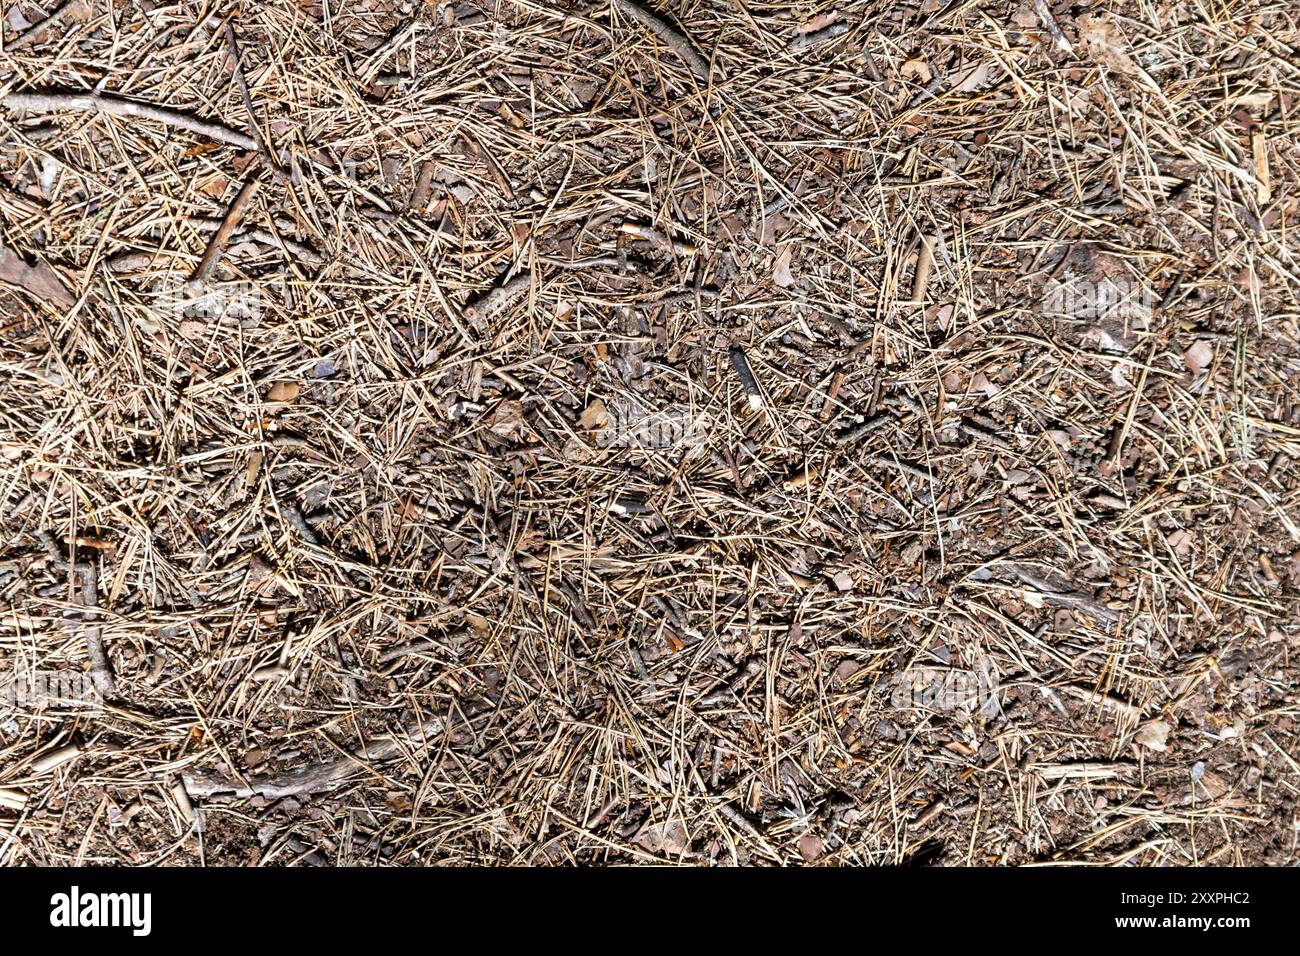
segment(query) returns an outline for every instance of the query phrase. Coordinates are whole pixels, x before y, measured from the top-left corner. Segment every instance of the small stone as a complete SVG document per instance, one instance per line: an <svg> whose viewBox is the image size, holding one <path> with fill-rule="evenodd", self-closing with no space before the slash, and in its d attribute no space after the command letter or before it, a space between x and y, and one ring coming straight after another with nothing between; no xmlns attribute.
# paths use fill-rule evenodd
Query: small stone
<svg viewBox="0 0 1300 956"><path fill-rule="evenodd" d="M798 841L798 848L801 855L807 862L813 862L821 856L824 848L822 839L814 835L808 834L801 837Z"/></svg>

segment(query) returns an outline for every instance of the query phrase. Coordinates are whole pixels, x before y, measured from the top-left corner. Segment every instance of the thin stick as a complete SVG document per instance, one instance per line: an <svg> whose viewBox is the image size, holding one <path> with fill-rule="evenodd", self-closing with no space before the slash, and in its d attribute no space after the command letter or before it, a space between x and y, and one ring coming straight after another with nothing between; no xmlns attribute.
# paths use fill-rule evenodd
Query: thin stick
<svg viewBox="0 0 1300 956"><path fill-rule="evenodd" d="M191 276L191 281L204 281L208 279L218 263L225 247L235 230L247 207L255 195L258 187L257 180L250 177L244 183L229 209L225 217L210 241L201 260Z"/></svg>
<svg viewBox="0 0 1300 956"><path fill-rule="evenodd" d="M273 800L296 795L330 790L346 782L371 763L389 760L405 751L406 741L391 738L361 748L335 760L323 762L279 775L250 778L247 783L202 771L182 775L186 790L193 797L224 795L237 799L244 799L259 795L265 799ZM432 718L409 729L408 736L422 745L430 738L441 734L445 725L440 718Z"/></svg>
<svg viewBox="0 0 1300 956"><path fill-rule="evenodd" d="M243 149L256 151L259 145L254 138L219 123L199 119L177 111L103 94L48 91L50 92L12 92L4 95L3 104L10 109L37 112L51 112L64 109L103 113L117 116L148 120L187 130L201 136Z"/></svg>
<svg viewBox="0 0 1300 956"><path fill-rule="evenodd" d="M29 45L44 31L54 26L73 10L79 0L69 0L48 16L32 25L26 30L5 44L4 48L6 52L12 52L24 48Z"/></svg>
<svg viewBox="0 0 1300 956"><path fill-rule="evenodd" d="M427 161L422 164L408 207L410 211L418 215L423 213L431 191L433 179L436 169L436 164L431 161Z"/></svg>
<svg viewBox="0 0 1300 956"><path fill-rule="evenodd" d="M699 79L707 83L710 78L710 65L688 37L661 17L627 0L610 0L610 4L622 14L644 26L679 56Z"/></svg>
<svg viewBox="0 0 1300 956"><path fill-rule="evenodd" d="M918 255L910 301L910 305L923 305L934 263L934 249L938 238L933 235L921 236L921 243Z"/></svg>
<svg viewBox="0 0 1300 956"><path fill-rule="evenodd" d="M92 678L100 693L106 694L115 692L115 684L110 663L103 645L101 628L98 624L98 579L97 570L93 562L71 562L64 557L58 541L51 532L43 531L37 533L53 567L70 572L78 586L80 603L86 609L80 618L85 627L85 637Z"/></svg>
<svg viewBox="0 0 1300 956"><path fill-rule="evenodd" d="M752 410L757 411L763 407L763 394L752 371L745 353L740 347L731 349L730 358L733 366L740 380L750 406Z"/></svg>
<svg viewBox="0 0 1300 956"><path fill-rule="evenodd" d="M109 661L103 645L101 627L98 623L98 575L94 564L90 562L78 565L81 575L81 603L87 610L83 611L82 619L85 626L85 637L91 668L92 678L100 693L109 693L115 690L114 682Z"/></svg>
<svg viewBox="0 0 1300 956"><path fill-rule="evenodd" d="M259 152L268 167L280 182L287 183L289 178L274 156L264 139L258 125L243 67L236 35L231 21L225 22L225 33L232 64L232 72L243 103L249 118L250 127L257 142Z"/></svg>

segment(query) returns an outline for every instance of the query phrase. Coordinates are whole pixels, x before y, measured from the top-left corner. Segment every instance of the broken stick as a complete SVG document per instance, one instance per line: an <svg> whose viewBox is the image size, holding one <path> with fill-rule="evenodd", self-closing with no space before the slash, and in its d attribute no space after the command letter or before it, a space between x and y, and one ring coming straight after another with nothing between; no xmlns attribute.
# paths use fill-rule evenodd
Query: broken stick
<svg viewBox="0 0 1300 956"><path fill-rule="evenodd" d="M660 16L635 4L629 0L610 0L611 6L621 14L639 23L661 40L665 45L672 49L700 80L708 82L710 78L710 65L687 36Z"/></svg>
<svg viewBox="0 0 1300 956"><path fill-rule="evenodd" d="M64 558L58 542L54 535L46 530L38 534L53 567L69 572L78 586L80 602L83 607L81 621L85 626L85 637L93 682L101 695L115 692L115 684L109 661L103 645L101 626L97 623L99 619L98 584L97 570L94 562L72 562Z"/></svg>
<svg viewBox="0 0 1300 956"><path fill-rule="evenodd" d="M56 25L69 13L75 8L79 0L69 0L43 19L33 24L23 32L4 44L5 52L12 52L23 48L29 45L39 36Z"/></svg>
<svg viewBox="0 0 1300 956"><path fill-rule="evenodd" d="M63 109L85 111L153 121L190 131L198 135L246 150L256 151L259 145L254 138L219 123L199 119L177 111L129 100L106 94L65 92L11 92L4 95L2 102L8 109L38 112L52 112Z"/></svg>
<svg viewBox="0 0 1300 956"><path fill-rule="evenodd" d="M244 183L233 201L220 225L209 242L204 254L191 276L190 281L204 282L208 279L218 263L226 245L237 227L247 207L255 196L258 186L257 180L250 177Z"/></svg>
<svg viewBox="0 0 1300 956"><path fill-rule="evenodd" d="M751 409L757 411L763 408L763 397L762 392L753 374L745 352L739 347L733 347L730 353L731 362L741 382Z"/></svg>
<svg viewBox="0 0 1300 956"><path fill-rule="evenodd" d="M260 796L268 800L329 790L346 783L362 770L372 770L368 763L389 760L403 753L408 745L415 747L426 746L429 738L440 735L445 727L443 721L435 717L408 729L409 742L395 737L379 741L334 760L311 765L276 776L250 777L246 782L204 771L183 774L185 789L192 798L223 795L238 799Z"/></svg>

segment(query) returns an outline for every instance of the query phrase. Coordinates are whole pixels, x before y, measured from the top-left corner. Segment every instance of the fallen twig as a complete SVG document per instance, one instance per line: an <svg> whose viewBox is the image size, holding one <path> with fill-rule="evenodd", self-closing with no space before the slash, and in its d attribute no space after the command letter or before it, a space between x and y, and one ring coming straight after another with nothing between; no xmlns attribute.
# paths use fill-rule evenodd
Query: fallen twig
<svg viewBox="0 0 1300 956"><path fill-rule="evenodd" d="M257 121L242 64L238 43L232 22L227 20L225 27L225 33L231 59L233 75L248 117L250 126L264 162L280 182L288 182L288 176L277 161L261 133Z"/></svg>
<svg viewBox="0 0 1300 956"><path fill-rule="evenodd" d="M422 748L428 744L428 738L442 734L444 722L436 717L410 727L404 736L385 739L360 748L335 760L311 765L277 776L250 777L246 782L204 771L196 771L182 775L186 790L191 797L207 797L221 795L242 799L258 796L271 800L302 794L316 793L342 785L361 771L371 769L368 764L391 759L405 752L411 747Z"/></svg>
<svg viewBox="0 0 1300 956"><path fill-rule="evenodd" d="M64 17L75 9L80 0L66 0L66 2L43 19L33 24L20 34L3 45L6 52L13 52L24 48L30 44L45 31L58 24Z"/></svg>
<svg viewBox="0 0 1300 956"><path fill-rule="evenodd" d="M85 609L81 616L81 621L85 626L85 639L90 662L92 679L101 694L113 693L116 688L110 664L102 642L102 630L98 623L98 574L94 562L72 562L64 558L57 539L49 531L41 531L39 536L52 566L71 573L78 586L80 602Z"/></svg>
<svg viewBox="0 0 1300 956"><path fill-rule="evenodd" d="M610 0L611 6L622 14L636 21L649 30L680 57L697 77L707 83L710 78L710 67L708 62L686 35L659 16L627 0Z"/></svg>
<svg viewBox="0 0 1300 956"><path fill-rule="evenodd" d="M177 111L129 100L106 94L47 91L43 92L11 92L4 95L3 104L10 109L37 112L51 112L64 109L103 113L111 115L154 121L189 131L201 136L247 150L258 150L258 143L254 138L216 122L199 119Z"/></svg>
<svg viewBox="0 0 1300 956"><path fill-rule="evenodd" d="M230 206L226 215L215 233L210 240L203 256L190 277L191 281L205 281L211 276L227 243L234 232L245 211L257 192L259 182L251 177L246 180Z"/></svg>
<svg viewBox="0 0 1300 956"><path fill-rule="evenodd" d="M736 347L730 351L730 359L745 392L750 408L755 411L762 409L763 405L763 397L762 392L751 369L746 355L742 348Z"/></svg>

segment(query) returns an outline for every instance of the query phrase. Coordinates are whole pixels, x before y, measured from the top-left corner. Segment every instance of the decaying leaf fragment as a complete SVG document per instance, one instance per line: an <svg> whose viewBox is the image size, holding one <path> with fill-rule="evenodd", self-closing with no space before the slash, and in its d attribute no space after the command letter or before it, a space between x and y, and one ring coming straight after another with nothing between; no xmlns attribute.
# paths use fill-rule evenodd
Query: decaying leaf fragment
<svg viewBox="0 0 1300 956"><path fill-rule="evenodd" d="M71 307L76 299L66 288L51 267L42 263L30 266L21 256L0 244L0 283L20 289L35 299L50 305L65 308Z"/></svg>

